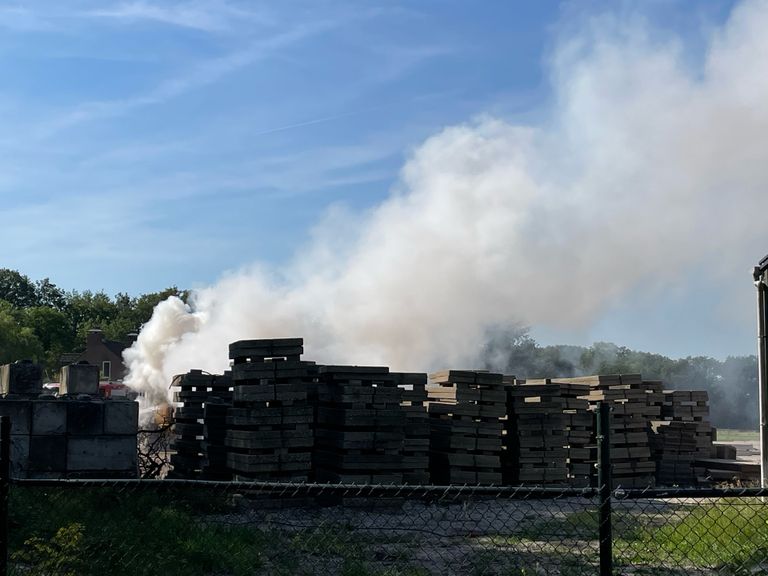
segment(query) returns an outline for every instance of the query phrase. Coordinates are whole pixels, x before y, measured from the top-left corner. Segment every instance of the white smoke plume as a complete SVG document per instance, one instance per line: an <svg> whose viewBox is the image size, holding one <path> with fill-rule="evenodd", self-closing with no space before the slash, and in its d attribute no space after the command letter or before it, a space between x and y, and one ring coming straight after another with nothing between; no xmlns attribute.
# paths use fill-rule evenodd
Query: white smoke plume
<svg viewBox="0 0 768 576"><path fill-rule="evenodd" d="M194 295L190 310L175 300L160 305L126 356L130 370L128 383L163 396L173 375L195 367L217 372L227 368L227 343L242 338L304 336L308 357L318 361L389 365L397 369L427 370L439 364L472 366L487 327L511 322L566 327L587 324L601 309L640 286L659 287L707 260L718 262L718 273L733 273L734 254L760 255L768 238L763 216L768 212L768 34L768 1L739 3L724 26L710 32L703 53L692 53L681 39L654 37L640 22L603 18L562 39L550 65L554 101L544 122L520 126L499 118L483 117L439 132L416 149L403 168L398 183L387 200L363 214L332 210L316 228L311 244L287 267L276 271L257 266L230 275ZM735 273L745 276L743 261Z"/></svg>

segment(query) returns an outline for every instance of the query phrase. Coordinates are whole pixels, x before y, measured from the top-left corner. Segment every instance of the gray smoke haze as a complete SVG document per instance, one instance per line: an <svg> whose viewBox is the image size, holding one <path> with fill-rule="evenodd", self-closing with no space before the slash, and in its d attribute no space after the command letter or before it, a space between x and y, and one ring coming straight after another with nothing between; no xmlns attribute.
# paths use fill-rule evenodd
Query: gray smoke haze
<svg viewBox="0 0 768 576"><path fill-rule="evenodd" d="M486 115L436 133L413 151L388 199L361 214L332 209L316 227L310 244L284 269L257 265L229 274L215 285L196 292L190 310L179 301L162 303L125 357L130 368L129 383L161 398L172 375L195 367L218 372L227 366L227 343L240 338L304 336L308 357L319 361L392 365L395 369L426 370L440 365L471 366L479 358L488 326L523 324L571 327L587 325L601 311L641 284L653 290L673 282L704 260L715 265L714 274L744 273L728 255L758 253L768 240L768 226L753 224L768 207L768 1L739 3L724 26L711 32L703 53L691 59L681 39L653 37L640 20L598 19L560 39L549 67L554 102L544 122L522 126Z"/></svg>

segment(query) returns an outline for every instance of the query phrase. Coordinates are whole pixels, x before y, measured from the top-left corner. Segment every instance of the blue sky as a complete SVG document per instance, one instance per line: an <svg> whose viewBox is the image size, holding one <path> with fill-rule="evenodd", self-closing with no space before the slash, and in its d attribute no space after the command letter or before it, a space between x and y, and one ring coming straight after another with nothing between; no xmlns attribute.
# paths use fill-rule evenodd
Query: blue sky
<svg viewBox="0 0 768 576"><path fill-rule="evenodd" d="M35 279L48 277L65 289L142 293L173 285L192 287L211 284L225 272L255 262L279 265L305 246L311 230L330 206L341 204L360 214L387 198L410 151L440 129L486 114L524 124L546 120L552 97L548 64L557 41L572 28L608 12L641 16L656 33L680 37L694 60L707 30L728 18L732 1L571 2L539 1L297 2L265 3L204 0L197 2L3 2L0 6L0 192L3 208L0 242L1 266L15 268ZM712 282L690 299L684 289L661 294L646 303L609 309L592 326L573 332L538 330L542 340L584 342L602 338L669 354L751 353L752 325L724 324L716 311L718 285ZM692 315L698 316L694 332L681 328Z"/></svg>
<svg viewBox="0 0 768 576"><path fill-rule="evenodd" d="M529 112L544 98L541 62L559 7L554 3L537 3L534 10L519 11L507 3L490 4L477 10L464 3L367 4L291 3L285 12L269 4L204 2L187 4L102 3L84 4L16 5L0 9L0 63L5 71L0 90L0 120L3 126L0 191L16 225L34 224L35 234L3 235L5 265L18 268L33 277L49 276L67 288L144 291L175 283L183 286L214 281L223 270L257 259L285 259L303 241L307 229L325 206L338 201L360 209L386 196L409 148L443 127L485 111Z"/></svg>

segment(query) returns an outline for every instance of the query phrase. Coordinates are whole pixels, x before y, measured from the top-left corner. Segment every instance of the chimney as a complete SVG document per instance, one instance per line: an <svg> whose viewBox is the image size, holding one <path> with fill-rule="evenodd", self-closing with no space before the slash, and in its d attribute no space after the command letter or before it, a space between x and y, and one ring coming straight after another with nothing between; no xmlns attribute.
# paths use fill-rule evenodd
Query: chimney
<svg viewBox="0 0 768 576"><path fill-rule="evenodd" d="M88 350L95 346L99 346L103 340L103 334L102 330L97 328L98 329L90 329L87 334L86 343L86 349Z"/></svg>
<svg viewBox="0 0 768 576"><path fill-rule="evenodd" d="M130 332L132 333L127 334L127 346L129 347L133 345L136 341L138 337L138 333L134 332Z"/></svg>

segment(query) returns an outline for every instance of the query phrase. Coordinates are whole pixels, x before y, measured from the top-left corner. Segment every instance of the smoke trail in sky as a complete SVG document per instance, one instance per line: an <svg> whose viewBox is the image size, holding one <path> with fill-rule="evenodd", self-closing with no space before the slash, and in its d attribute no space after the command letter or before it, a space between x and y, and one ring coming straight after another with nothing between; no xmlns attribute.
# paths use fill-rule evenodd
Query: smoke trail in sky
<svg viewBox="0 0 768 576"><path fill-rule="evenodd" d="M711 32L703 52L693 59L682 40L652 37L641 23L605 18L561 39L551 63L553 104L545 121L529 126L487 116L445 129L422 143L405 163L396 186L385 201L365 212L330 210L316 227L311 242L287 267L277 270L256 265L226 276L214 286L196 292L189 308L174 300L159 307L127 355L130 384L163 395L172 375L195 367L217 372L227 367L227 344L239 338L304 336L308 357L323 362L382 363L401 369L426 370L439 364L470 366L481 349L488 326L514 322L559 327L580 326L638 286L658 287L705 261L716 262L715 273L730 273L731 254L757 254L768 239L768 230L758 216L768 212L768 2L754 1L738 4L725 25Z"/></svg>

